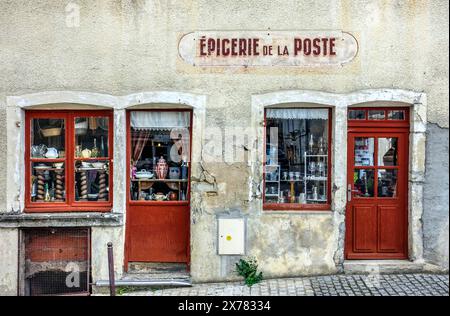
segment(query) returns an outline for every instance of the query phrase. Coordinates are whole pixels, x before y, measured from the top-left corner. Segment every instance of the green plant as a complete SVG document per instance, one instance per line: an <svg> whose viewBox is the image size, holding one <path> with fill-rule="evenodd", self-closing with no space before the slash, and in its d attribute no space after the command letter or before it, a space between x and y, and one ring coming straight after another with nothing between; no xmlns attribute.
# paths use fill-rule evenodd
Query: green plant
<svg viewBox="0 0 450 316"><path fill-rule="evenodd" d="M133 288L128 286L120 286L116 288L116 294L119 295L123 295L125 294L133 291Z"/></svg>
<svg viewBox="0 0 450 316"><path fill-rule="evenodd" d="M255 284L260 282L263 278L263 276L262 272L258 272L257 270L258 266L257 262L255 258L249 258L248 260L242 259L241 258L237 264L236 262L236 271L240 276L244 277L245 283L247 285L250 287Z"/></svg>

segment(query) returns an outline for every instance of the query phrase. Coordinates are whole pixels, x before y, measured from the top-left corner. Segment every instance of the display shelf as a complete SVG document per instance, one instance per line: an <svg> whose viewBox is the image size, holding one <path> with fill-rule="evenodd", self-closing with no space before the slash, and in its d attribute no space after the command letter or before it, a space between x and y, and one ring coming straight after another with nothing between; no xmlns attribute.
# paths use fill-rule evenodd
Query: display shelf
<svg viewBox="0 0 450 316"><path fill-rule="evenodd" d="M312 175L309 169L309 165L312 160L316 163L320 163L319 162L324 164L324 170L319 174L327 174L328 166L328 154L309 154L305 152L304 157L304 172L305 176L303 177L304 185L304 193L306 197L306 202L322 203L326 203L328 199L312 199L307 197L312 195L307 194L308 188L308 183L313 181L313 188L316 188L316 192L320 190L321 186L326 184L328 180L328 176L320 176ZM326 188L323 188L324 191L327 192Z"/></svg>
<svg viewBox="0 0 450 316"><path fill-rule="evenodd" d="M329 179L326 177L320 177L312 176L309 176L305 177L307 181L326 181Z"/></svg>
<svg viewBox="0 0 450 316"><path fill-rule="evenodd" d="M327 202L327 200L325 199L311 199L307 198L306 200L312 202Z"/></svg>
<svg viewBox="0 0 450 316"><path fill-rule="evenodd" d="M276 186L276 192L278 193L265 193L265 197L272 198L278 198L280 194L280 169L280 165L265 165L265 176L264 174L265 179L265 183L270 183L271 185L270 184L271 187ZM271 170L270 174L271 173L275 172L276 176L276 180L268 180L272 178L267 179L268 173L267 174L267 169ZM267 190L267 185L266 188Z"/></svg>
<svg viewBox="0 0 450 316"><path fill-rule="evenodd" d="M178 182L188 182L188 179L154 179L146 178L142 178L140 179L133 179L130 181L137 182L161 182L165 183Z"/></svg>
<svg viewBox="0 0 450 316"><path fill-rule="evenodd" d="M39 168L33 167L34 170L39 171L61 171L65 169L63 168L58 168L50 167L46 168L38 167Z"/></svg>
<svg viewBox="0 0 450 316"><path fill-rule="evenodd" d="M40 162L44 163L61 162L65 162L66 158L30 158L30 162Z"/></svg>
<svg viewBox="0 0 450 316"><path fill-rule="evenodd" d="M86 168L76 168L75 171L77 172L94 171L106 171L106 169L104 168L100 168L88 167Z"/></svg>

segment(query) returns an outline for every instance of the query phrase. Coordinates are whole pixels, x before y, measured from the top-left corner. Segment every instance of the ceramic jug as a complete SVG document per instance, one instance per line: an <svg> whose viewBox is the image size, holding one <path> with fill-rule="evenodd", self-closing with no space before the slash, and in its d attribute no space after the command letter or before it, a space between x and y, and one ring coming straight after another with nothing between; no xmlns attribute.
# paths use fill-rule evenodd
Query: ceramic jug
<svg viewBox="0 0 450 316"><path fill-rule="evenodd" d="M91 150L86 148L87 149L82 150L81 153L82 158L90 158L91 156Z"/></svg>

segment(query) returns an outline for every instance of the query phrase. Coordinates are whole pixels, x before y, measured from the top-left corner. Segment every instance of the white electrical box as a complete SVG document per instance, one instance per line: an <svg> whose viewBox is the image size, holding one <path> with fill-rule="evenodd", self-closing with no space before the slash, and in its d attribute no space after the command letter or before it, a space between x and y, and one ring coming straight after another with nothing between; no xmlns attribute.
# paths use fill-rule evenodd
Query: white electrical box
<svg viewBox="0 0 450 316"><path fill-rule="evenodd" d="M245 255L245 220L242 218L218 218L218 255Z"/></svg>

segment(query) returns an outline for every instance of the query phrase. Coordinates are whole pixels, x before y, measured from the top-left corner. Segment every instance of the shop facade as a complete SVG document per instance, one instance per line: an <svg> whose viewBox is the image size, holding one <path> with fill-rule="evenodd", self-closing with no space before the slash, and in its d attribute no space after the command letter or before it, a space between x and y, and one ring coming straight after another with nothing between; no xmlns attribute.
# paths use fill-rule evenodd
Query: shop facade
<svg viewBox="0 0 450 316"><path fill-rule="evenodd" d="M375 267L381 271L448 271L448 163L439 160L448 156L448 114L448 93L442 90L448 83L448 42L431 35L441 25L426 18L431 15L448 24L448 18L440 15L448 4L384 5L376 1L370 3L371 10L358 12L358 4L335 2L329 9L329 28L346 32L319 33L300 22L279 21L283 13L274 9L267 22L287 31L269 33L280 42L311 33L311 37L343 35L347 55L339 55L342 43L334 47L331 40L319 42L323 56L316 65L309 56L297 62L286 58L283 65L253 56L253 65L239 66L239 54L255 54L256 41L240 41L234 37L262 38L268 26L257 19L244 19L246 8L241 8L243 20L235 27L243 31L224 31L228 7L221 7L219 25L206 16L216 5L196 0L189 4L115 1L98 7L82 2L69 7L81 10L79 25L71 28L66 19L73 11L65 5L44 4L46 17L57 22L34 32L29 48L17 43L13 50L25 50L21 60L8 51L3 59L12 64L2 78L7 88L2 93L4 132L0 142L4 143L0 227L0 289L2 294L34 295L47 293L49 275L67 284L67 274L76 272L86 292L98 290L108 279L107 242L113 242L116 280L127 280L132 272L148 273L148 279L157 278L155 271L175 271L172 276L195 282L237 279L233 265L242 257L255 256L266 278L368 271ZM199 53L192 60L185 38L203 38L201 29L208 36L230 36L230 56L235 49L237 56L229 62L223 55L224 41L199 44ZM415 43L396 33L384 34L383 42L393 48L389 59L382 48L369 43L380 42L384 27L395 28L405 18L402 30L428 40L426 49L418 50ZM50 43L59 56L49 56L39 48L43 36L54 32L61 42ZM286 5L297 19L306 8L318 15L322 8L300 1ZM1 19L11 24L24 7L8 4ZM28 36L20 26L6 34L20 38ZM65 51L66 43L81 36L74 51ZM28 69L32 49L41 63ZM293 47L305 55L308 41L304 40ZM220 56L201 58L202 48ZM107 29L87 30L100 20ZM197 14L198 21L183 15L184 10ZM334 56L329 56L335 48L340 62L333 64ZM30 74L24 82L14 74ZM379 21L389 14L397 19ZM66 26L59 31L56 26L59 22ZM318 21L313 29L324 29ZM30 12L26 17L38 23ZM91 44L106 36L108 40ZM415 20L406 20L414 12ZM362 21L372 23L368 29Z"/></svg>

